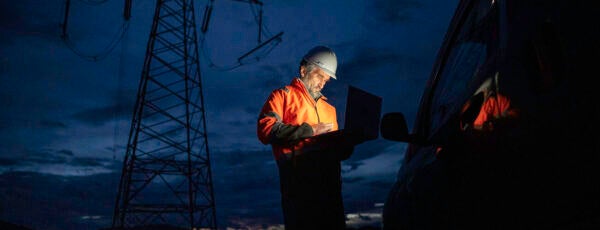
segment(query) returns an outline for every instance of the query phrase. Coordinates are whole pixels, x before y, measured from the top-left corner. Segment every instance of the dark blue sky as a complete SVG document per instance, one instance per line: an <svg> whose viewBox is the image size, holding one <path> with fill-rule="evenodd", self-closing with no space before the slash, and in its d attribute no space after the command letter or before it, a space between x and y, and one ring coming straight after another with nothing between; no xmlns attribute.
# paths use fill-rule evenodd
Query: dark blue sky
<svg viewBox="0 0 600 230"><path fill-rule="evenodd" d="M61 39L61 25L64 14L64 0L24 0L20 1L0 1L0 154L0 219L38 229L95 229L108 226L110 222L134 103L156 1L134 0L131 18L123 35L122 1L114 0L99 4L89 4L103 1L72 1L68 27L69 41ZM338 117L343 110L347 85L354 85L383 97L383 112L403 111L412 125L423 88L453 12L458 1L420 0L324 1L308 0L264 1L263 41L280 32L284 32L281 43L259 61L224 70L237 64L237 58L256 46L258 27L249 4L232 1L214 1L214 10L208 32L203 34L201 68L205 97L218 219L220 226L242 226L261 223L281 224L277 169L268 146L262 145L255 136L256 120L259 110L270 91L286 84L295 76L300 57L314 45L327 45L335 50L339 58L338 79L328 84L324 93L338 109ZM406 145L379 139L359 145L351 158L343 162L344 200L347 213L378 213L395 177ZM208 0L197 0L196 17L200 20ZM85 56L98 58L92 62ZM107 50L116 41L114 49Z"/></svg>

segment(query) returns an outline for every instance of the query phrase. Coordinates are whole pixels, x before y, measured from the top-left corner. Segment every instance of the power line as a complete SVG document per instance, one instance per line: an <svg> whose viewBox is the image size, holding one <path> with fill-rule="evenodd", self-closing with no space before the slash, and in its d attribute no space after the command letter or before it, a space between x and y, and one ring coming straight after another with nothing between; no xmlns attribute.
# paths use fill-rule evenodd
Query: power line
<svg viewBox="0 0 600 230"><path fill-rule="evenodd" d="M129 22L124 22L109 44L105 46L104 50L98 53L94 54L87 54L80 50L70 38L69 40L69 36L62 36L61 38L68 48L74 52L78 56L86 60L91 61L98 61L103 59L107 57L115 48L120 42L123 38L129 26Z"/></svg>
<svg viewBox="0 0 600 230"><path fill-rule="evenodd" d="M254 20L258 26L258 46L246 53L240 56L237 61L229 65L219 65L214 62L206 47L206 40L208 28L212 13L214 0L209 0L205 8L204 15L202 23L200 23L201 27L202 36L200 44L200 51L201 53L209 63L209 68L218 70L219 71L230 71L244 65L258 62L263 57L267 56L281 41L282 32L274 36L272 36L266 25L263 25L262 17L263 15L263 3L256 0L230 0L233 1L247 3L250 5L250 9L253 15ZM263 28L265 32L264 34L270 37L266 42L262 42ZM259 6L258 15L254 7ZM255 58L249 58L252 53Z"/></svg>
<svg viewBox="0 0 600 230"><path fill-rule="evenodd" d="M119 44L123 38L129 27L129 19L131 7L131 0L127 0L125 5L124 16L124 20L119 29L115 34L107 45L103 49L103 50L95 54L87 54L80 50L73 41L69 38L68 29L68 24L70 9L70 0L65 0L65 12L62 25L62 32L61 39L70 50L78 56L86 60L91 61L98 61L103 59L107 57L115 48ZM107 0L100 0L96 1L92 0L78 0L87 4L96 6L103 4L107 2Z"/></svg>

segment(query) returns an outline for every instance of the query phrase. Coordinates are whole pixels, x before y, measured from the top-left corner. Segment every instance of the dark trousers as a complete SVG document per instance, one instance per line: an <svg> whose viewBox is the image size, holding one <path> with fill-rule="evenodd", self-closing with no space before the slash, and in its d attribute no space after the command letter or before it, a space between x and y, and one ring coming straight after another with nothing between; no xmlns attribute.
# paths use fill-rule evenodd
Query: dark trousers
<svg viewBox="0 0 600 230"><path fill-rule="evenodd" d="M286 230L303 229L345 229L345 218L341 190L341 169L339 160L325 159L320 159L317 154L314 155L306 155L296 156L290 159L278 161L282 199L282 205Z"/></svg>

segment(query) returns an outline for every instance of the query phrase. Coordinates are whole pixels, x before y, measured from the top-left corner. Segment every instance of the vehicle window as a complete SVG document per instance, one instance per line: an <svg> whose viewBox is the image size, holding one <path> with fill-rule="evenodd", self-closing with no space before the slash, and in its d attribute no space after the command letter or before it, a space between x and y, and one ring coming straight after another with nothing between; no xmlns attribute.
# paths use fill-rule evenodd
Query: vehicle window
<svg viewBox="0 0 600 230"><path fill-rule="evenodd" d="M431 134L435 133L449 118L451 114L454 114L461 109L461 106L472 93L467 90L475 78L482 67L493 53L498 45L498 34L497 7L489 0L475 1L471 7L457 34L453 37L450 45L450 49L447 53L446 59L437 78L431 99L429 130Z"/></svg>

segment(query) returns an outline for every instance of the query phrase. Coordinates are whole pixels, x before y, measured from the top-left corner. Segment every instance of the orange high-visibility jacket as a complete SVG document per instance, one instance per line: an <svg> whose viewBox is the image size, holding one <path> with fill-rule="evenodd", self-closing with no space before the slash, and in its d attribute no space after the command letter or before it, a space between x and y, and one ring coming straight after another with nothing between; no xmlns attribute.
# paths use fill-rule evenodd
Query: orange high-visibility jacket
<svg viewBox="0 0 600 230"><path fill-rule="evenodd" d="M302 81L298 78L294 78L288 86L273 91L265 102L258 118L257 131L257 135L260 141L264 144L271 144L276 161L287 155L296 152L301 152L303 148L310 146L314 141L308 138L314 135L311 126L320 123L333 123L333 131L337 130L338 126L335 107L326 102L326 98L322 96L316 101L312 98Z"/></svg>
<svg viewBox="0 0 600 230"><path fill-rule="evenodd" d="M502 117L513 117L518 116L514 110L511 110L511 103L510 99L505 96L501 94L496 94L487 98L484 102L476 119L474 120L473 125L476 127L482 127L486 122Z"/></svg>

